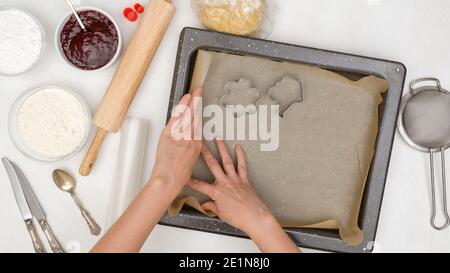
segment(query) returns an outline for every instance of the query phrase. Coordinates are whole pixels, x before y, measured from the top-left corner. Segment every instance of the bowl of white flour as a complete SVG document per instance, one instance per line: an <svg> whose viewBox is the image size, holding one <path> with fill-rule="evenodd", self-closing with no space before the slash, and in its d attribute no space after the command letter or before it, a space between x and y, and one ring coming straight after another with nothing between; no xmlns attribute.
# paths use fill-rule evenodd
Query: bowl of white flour
<svg viewBox="0 0 450 273"><path fill-rule="evenodd" d="M29 157L37 160L50 162L64 160L74 155L78 152L86 145L89 135L91 127L91 115L88 106L80 96L76 93L67 88L54 85L41 85L28 90L18 98L11 109L9 117L9 130L12 141L22 153Z"/></svg>
<svg viewBox="0 0 450 273"><path fill-rule="evenodd" d="M39 21L30 13L22 9L11 7L0 7L0 75L12 76L21 74L29 70L37 64L42 57L45 47L45 32Z"/></svg>

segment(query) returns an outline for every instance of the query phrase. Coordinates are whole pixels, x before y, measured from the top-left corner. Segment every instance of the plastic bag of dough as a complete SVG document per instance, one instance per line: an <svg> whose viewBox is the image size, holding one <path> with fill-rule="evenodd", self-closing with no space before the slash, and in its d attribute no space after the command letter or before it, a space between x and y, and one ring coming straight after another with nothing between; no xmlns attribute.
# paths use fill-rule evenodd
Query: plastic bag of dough
<svg viewBox="0 0 450 273"><path fill-rule="evenodd" d="M274 2L273 0L192 0L192 4L193 8L197 13L204 27L216 31L239 35L248 35L262 37L267 37L270 33L272 29L272 15L275 11Z"/></svg>

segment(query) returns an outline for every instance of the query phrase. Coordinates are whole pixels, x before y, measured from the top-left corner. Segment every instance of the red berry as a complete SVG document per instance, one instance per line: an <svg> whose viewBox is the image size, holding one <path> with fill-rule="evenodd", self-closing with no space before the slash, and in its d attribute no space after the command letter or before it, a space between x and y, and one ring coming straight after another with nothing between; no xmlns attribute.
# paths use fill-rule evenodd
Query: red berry
<svg viewBox="0 0 450 273"><path fill-rule="evenodd" d="M124 9L123 14L129 21L133 22L137 20L138 16L138 14L131 8L128 7Z"/></svg>
<svg viewBox="0 0 450 273"><path fill-rule="evenodd" d="M137 3L134 5L134 9L137 11L135 12L142 13L144 12L144 7L139 3Z"/></svg>

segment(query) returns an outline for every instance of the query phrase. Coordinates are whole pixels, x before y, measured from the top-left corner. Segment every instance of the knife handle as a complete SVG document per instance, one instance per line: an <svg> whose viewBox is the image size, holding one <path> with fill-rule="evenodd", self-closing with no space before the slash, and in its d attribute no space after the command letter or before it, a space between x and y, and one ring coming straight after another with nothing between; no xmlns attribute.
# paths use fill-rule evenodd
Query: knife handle
<svg viewBox="0 0 450 273"><path fill-rule="evenodd" d="M44 253L46 252L41 240L37 233L37 232L33 223L32 220L28 220L26 221L25 222L26 226L32 241L34 249L36 253Z"/></svg>
<svg viewBox="0 0 450 273"><path fill-rule="evenodd" d="M54 253L64 253L64 251L61 246L59 242L54 235L47 221L46 220L42 220L40 223L40 225L44 233L51 248Z"/></svg>

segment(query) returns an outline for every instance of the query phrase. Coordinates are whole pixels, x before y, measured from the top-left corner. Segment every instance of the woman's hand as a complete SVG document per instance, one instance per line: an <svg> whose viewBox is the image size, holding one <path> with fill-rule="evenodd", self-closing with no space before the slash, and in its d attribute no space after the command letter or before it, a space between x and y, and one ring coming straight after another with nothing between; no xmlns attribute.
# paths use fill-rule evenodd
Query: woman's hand
<svg viewBox="0 0 450 273"><path fill-rule="evenodd" d="M241 146L236 145L235 148L238 164L237 171L225 144L222 140L216 140L216 144L221 157L224 169L220 166L218 162L205 144L202 145L201 153L208 167L211 171L216 179L215 183L211 184L197 180L191 180L188 184L190 187L210 197L212 199L201 206L205 211L210 211L219 216L222 220L235 227L247 232L253 224L264 219L271 217L271 213L268 209L262 202L252 188L248 179L246 162L244 152Z"/></svg>
<svg viewBox="0 0 450 273"><path fill-rule="evenodd" d="M202 89L197 89L191 94L185 95L181 100L178 106L187 110L171 118L168 124L161 134L156 153L156 161L152 173L151 180L162 181L165 185L169 184L176 194L184 187L191 177L193 169L199 157L202 144L202 140L195 140L194 135L195 130L194 125L194 101L202 96ZM191 135L186 139L177 139L173 132L182 132L182 127L187 125L191 128L184 128L184 130L189 129Z"/></svg>
<svg viewBox="0 0 450 273"><path fill-rule="evenodd" d="M206 182L193 179L187 184L192 188L210 197L212 199L201 206L204 210L213 212L220 218L227 223L246 232L255 242L263 252L299 252L299 248L292 242L268 209L254 191L248 179L247 172L247 165L244 151L239 144L234 147L237 159L237 171L225 144L222 140L215 140L216 144L222 160L223 165L223 169L205 144L202 144L201 153L209 169L210 169L216 180L214 184L210 184Z"/></svg>
<svg viewBox="0 0 450 273"><path fill-rule="evenodd" d="M194 128L194 99L201 96L202 90L198 89L191 94L185 95L181 100L178 106L187 110L177 115L172 117L161 135L157 150L156 161L150 181L142 190L112 227L92 249L91 252L137 252L141 247L168 207L168 206L190 179L193 168L199 157L202 144L201 140L195 140L191 134L191 138L178 140L174 138L172 132L180 129L180 126L184 126L183 129L190 129L193 134ZM184 120L190 121L186 123L180 122Z"/></svg>

